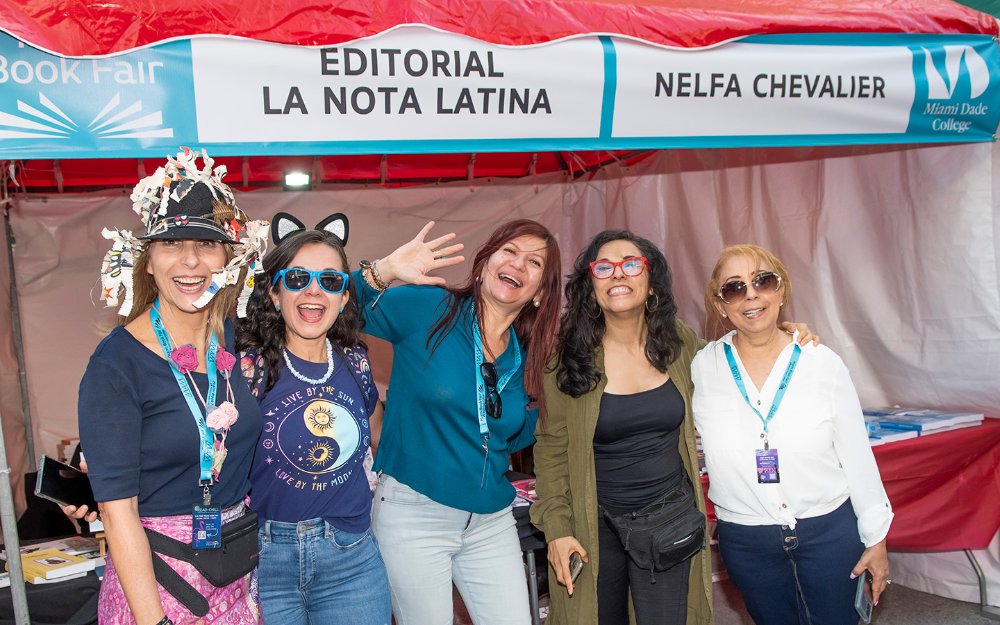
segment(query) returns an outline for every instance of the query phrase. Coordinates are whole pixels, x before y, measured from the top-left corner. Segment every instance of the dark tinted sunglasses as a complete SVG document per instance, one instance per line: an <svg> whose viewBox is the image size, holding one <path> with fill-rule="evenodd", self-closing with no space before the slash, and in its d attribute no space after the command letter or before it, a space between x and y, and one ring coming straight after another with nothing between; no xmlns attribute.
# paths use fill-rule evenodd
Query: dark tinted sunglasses
<svg viewBox="0 0 1000 625"><path fill-rule="evenodd" d="M286 290L295 292L303 290L308 287L313 278L317 280L321 288L329 294L338 294L344 291L349 282L349 274L333 270L312 271L296 267L283 269L277 272L272 282L272 286L276 285L280 279Z"/></svg>
<svg viewBox="0 0 1000 625"><path fill-rule="evenodd" d="M741 280L734 280L724 284L718 291L718 295L725 303L730 304L742 301L747 295L747 283ZM779 275L773 272L760 272L750 281L756 291L764 293L771 292L776 292L780 287L781 283L781 279Z"/></svg>
<svg viewBox="0 0 1000 625"><path fill-rule="evenodd" d="M498 379L497 372L494 363L490 362L486 362L480 365L480 372L486 387L486 398L485 407L487 415L498 420L502 414L502 404L500 395L497 389Z"/></svg>

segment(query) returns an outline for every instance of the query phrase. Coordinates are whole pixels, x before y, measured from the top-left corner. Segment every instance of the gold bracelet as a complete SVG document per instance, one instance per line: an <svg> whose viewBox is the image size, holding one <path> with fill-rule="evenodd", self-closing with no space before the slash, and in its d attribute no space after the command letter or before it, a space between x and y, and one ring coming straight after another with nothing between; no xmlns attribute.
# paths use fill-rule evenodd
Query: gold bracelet
<svg viewBox="0 0 1000 625"><path fill-rule="evenodd" d="M362 275L366 282L373 288L381 292L386 290L389 285L382 280L377 268L377 260L372 262L366 261L361 261L360 265L362 269Z"/></svg>
<svg viewBox="0 0 1000 625"><path fill-rule="evenodd" d="M382 280L377 264L378 264L379 260L374 260L371 266L371 272L373 280L375 281L378 289L382 291L386 290L390 284Z"/></svg>

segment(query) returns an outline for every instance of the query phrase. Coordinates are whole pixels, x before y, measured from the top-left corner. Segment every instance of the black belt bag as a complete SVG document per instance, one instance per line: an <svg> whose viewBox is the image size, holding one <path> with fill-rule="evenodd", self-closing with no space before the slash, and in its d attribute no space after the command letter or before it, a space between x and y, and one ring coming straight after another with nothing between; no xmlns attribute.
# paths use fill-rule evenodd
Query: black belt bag
<svg viewBox="0 0 1000 625"><path fill-rule="evenodd" d="M679 486L637 511L613 516L602 507L601 511L606 522L621 542L629 556L638 567L651 571L651 579L655 583L654 571L659 572L667 570L689 559L704 547L705 539L706 517L697 508L690 484L685 479Z"/></svg>
<svg viewBox="0 0 1000 625"><path fill-rule="evenodd" d="M248 510L244 515L223 525L220 549L195 550L190 545L146 528L145 532L151 548L155 576L158 583L196 616L201 617L208 613L209 605L206 599L162 559L161 555L189 563L215 587L222 588L234 582L253 571L259 559L258 530L258 515Z"/></svg>

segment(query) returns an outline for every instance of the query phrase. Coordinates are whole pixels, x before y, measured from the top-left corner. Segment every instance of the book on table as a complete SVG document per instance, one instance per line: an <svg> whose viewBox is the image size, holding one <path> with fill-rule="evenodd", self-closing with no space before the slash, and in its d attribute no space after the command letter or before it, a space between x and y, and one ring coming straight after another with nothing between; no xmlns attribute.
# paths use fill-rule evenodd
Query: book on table
<svg viewBox="0 0 1000 625"><path fill-rule="evenodd" d="M537 500L537 496L535 492L535 478L528 478L511 482L515 489L516 494L514 502L512 503L513 507L520 507L529 505Z"/></svg>
<svg viewBox="0 0 1000 625"><path fill-rule="evenodd" d="M106 564L105 557L101 554L98 540L92 537L76 536L68 537L44 541L21 546L19 550L22 556L46 549L55 549L67 554L81 556L87 559L94 560L96 568ZM7 559L5 550L0 550L0 559Z"/></svg>
<svg viewBox="0 0 1000 625"><path fill-rule="evenodd" d="M81 576L89 571L94 570L96 563L96 558L88 558L83 555L70 554L55 548L46 548L21 554L21 563L25 581L34 584L52 582L58 580Z"/></svg>
<svg viewBox="0 0 1000 625"><path fill-rule="evenodd" d="M877 426L873 438L887 442L886 438L900 432L915 432L920 436L980 425L985 417L982 413L893 407L887 408L871 408L863 410L866 421Z"/></svg>

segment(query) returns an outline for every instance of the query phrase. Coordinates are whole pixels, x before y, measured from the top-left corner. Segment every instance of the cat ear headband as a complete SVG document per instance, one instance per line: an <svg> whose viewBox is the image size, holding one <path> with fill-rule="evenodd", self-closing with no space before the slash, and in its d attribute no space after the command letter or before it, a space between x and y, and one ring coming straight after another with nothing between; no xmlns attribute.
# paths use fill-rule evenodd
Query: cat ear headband
<svg viewBox="0 0 1000 625"><path fill-rule="evenodd" d="M279 212L274 217L271 223L271 236L276 246L288 237L308 229L301 221L289 213ZM333 213L319 222L314 229L329 232L337 238L342 246L346 245L349 233L349 225L348 218L342 213Z"/></svg>

